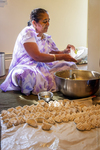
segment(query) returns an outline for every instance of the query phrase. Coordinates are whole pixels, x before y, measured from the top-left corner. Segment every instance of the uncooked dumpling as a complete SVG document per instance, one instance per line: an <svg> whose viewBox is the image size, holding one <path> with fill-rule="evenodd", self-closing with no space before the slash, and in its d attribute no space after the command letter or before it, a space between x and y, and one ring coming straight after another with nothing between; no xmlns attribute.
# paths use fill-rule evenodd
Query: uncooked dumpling
<svg viewBox="0 0 100 150"><path fill-rule="evenodd" d="M49 129L53 126L51 124L44 122L42 125L42 129L44 130L48 130L46 131L51 130Z"/></svg>
<svg viewBox="0 0 100 150"><path fill-rule="evenodd" d="M13 106L11 109L10 107L7 111L11 112L15 110L14 109Z"/></svg>
<svg viewBox="0 0 100 150"><path fill-rule="evenodd" d="M91 129L91 124L86 122L84 123L83 124L83 125L85 129L85 130L90 131Z"/></svg>
<svg viewBox="0 0 100 150"><path fill-rule="evenodd" d="M80 123L79 117L78 117L74 119L74 121L76 124Z"/></svg>
<svg viewBox="0 0 100 150"><path fill-rule="evenodd" d="M55 122L53 118L51 116L47 121L49 122L47 123L54 124L55 124Z"/></svg>
<svg viewBox="0 0 100 150"><path fill-rule="evenodd" d="M7 126L7 128L9 128L13 126L13 123L9 122L11 121L8 121Z"/></svg>
<svg viewBox="0 0 100 150"><path fill-rule="evenodd" d="M39 100L39 102L38 100L39 104L41 104L43 106L47 103L43 100Z"/></svg>
<svg viewBox="0 0 100 150"><path fill-rule="evenodd" d="M42 117L37 117L36 119L38 123L43 123L44 118Z"/></svg>
<svg viewBox="0 0 100 150"><path fill-rule="evenodd" d="M81 122L79 122L76 126L77 129L83 131L85 128Z"/></svg>
<svg viewBox="0 0 100 150"><path fill-rule="evenodd" d="M3 110L2 109L1 114L2 117L8 113L7 110Z"/></svg>
<svg viewBox="0 0 100 150"><path fill-rule="evenodd" d="M68 121L69 123L69 120L66 116L62 118L62 121L67 123Z"/></svg>
<svg viewBox="0 0 100 150"><path fill-rule="evenodd" d="M26 123L31 126L36 128L37 126L38 128L37 121L34 119L27 119Z"/></svg>
<svg viewBox="0 0 100 150"><path fill-rule="evenodd" d="M51 117L51 116L50 112L46 112L44 117L46 118L44 119L47 119Z"/></svg>
<svg viewBox="0 0 100 150"><path fill-rule="evenodd" d="M22 124L26 122L25 118L22 116L20 116L16 119L18 119L19 124Z"/></svg>
<svg viewBox="0 0 100 150"><path fill-rule="evenodd" d="M21 110L23 108L21 106L17 106L16 108L17 110Z"/></svg>
<svg viewBox="0 0 100 150"><path fill-rule="evenodd" d="M59 115L54 118L54 119L57 123L61 123L62 121L61 116Z"/></svg>
<svg viewBox="0 0 100 150"><path fill-rule="evenodd" d="M9 119L9 121L10 123L15 125L15 126L19 125L19 121L18 120L16 117L13 117Z"/></svg>

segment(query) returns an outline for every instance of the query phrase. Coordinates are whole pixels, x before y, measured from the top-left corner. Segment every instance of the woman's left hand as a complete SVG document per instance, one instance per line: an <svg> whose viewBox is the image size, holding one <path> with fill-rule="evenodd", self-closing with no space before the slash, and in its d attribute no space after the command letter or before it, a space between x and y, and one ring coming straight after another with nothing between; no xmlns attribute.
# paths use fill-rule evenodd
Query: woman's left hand
<svg viewBox="0 0 100 150"><path fill-rule="evenodd" d="M65 50L63 50L63 53L69 54L71 49L75 52L75 47L72 45L68 44Z"/></svg>

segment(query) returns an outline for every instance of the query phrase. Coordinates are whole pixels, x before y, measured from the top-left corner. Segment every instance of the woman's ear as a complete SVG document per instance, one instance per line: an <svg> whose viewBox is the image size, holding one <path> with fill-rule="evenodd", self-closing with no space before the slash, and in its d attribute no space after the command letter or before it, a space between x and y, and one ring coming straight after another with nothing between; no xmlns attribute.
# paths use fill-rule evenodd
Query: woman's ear
<svg viewBox="0 0 100 150"><path fill-rule="evenodd" d="M33 19L32 23L35 28L36 24L36 23Z"/></svg>

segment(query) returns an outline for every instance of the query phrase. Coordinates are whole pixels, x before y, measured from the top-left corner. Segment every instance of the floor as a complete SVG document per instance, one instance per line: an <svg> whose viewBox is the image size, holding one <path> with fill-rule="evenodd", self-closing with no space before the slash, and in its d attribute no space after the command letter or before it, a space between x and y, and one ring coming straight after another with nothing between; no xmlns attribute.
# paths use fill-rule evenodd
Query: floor
<svg viewBox="0 0 100 150"><path fill-rule="evenodd" d="M4 92L0 89L0 112L5 109L5 110L11 107L15 107L21 105L19 106L29 105L34 104L32 103L37 104L38 99L37 95L32 95L34 94L27 96L24 95L18 91L14 91ZM56 93L54 93L54 95L53 99L58 100L58 99L62 99L66 98L62 93L58 92ZM81 70L87 70L87 65L78 65L78 69ZM6 75L2 77L0 77L0 84L4 81L7 75L8 71L7 69L6 71Z"/></svg>

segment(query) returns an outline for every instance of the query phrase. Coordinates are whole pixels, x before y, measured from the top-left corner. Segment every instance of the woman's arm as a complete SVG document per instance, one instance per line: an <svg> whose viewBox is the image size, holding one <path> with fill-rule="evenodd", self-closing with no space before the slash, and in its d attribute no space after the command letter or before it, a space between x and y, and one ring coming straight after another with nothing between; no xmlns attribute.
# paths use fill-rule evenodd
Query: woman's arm
<svg viewBox="0 0 100 150"><path fill-rule="evenodd" d="M50 62L54 61L54 55L53 54L49 54L41 53L40 52L36 43L34 42L26 42L28 43L24 43L24 46L27 52L35 61L42 62Z"/></svg>
<svg viewBox="0 0 100 150"><path fill-rule="evenodd" d="M70 61L77 62L75 59L68 54L58 53L57 55L56 53L54 54L55 53L51 54L40 53L40 52L36 43L34 42L26 42L28 43L24 43L24 46L27 52L35 61L42 62L51 62L57 60L61 60Z"/></svg>

